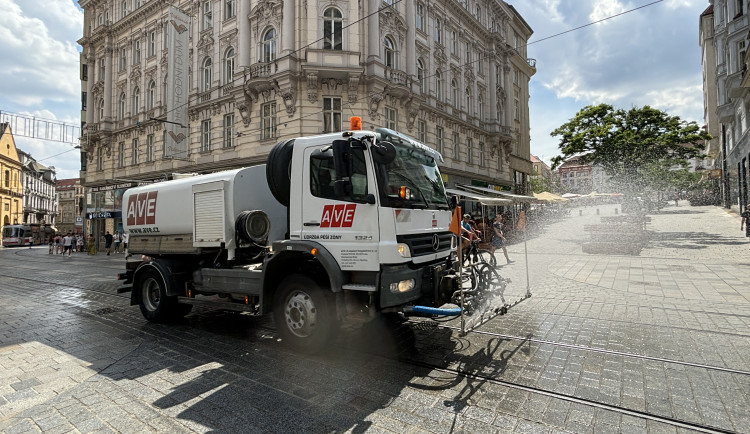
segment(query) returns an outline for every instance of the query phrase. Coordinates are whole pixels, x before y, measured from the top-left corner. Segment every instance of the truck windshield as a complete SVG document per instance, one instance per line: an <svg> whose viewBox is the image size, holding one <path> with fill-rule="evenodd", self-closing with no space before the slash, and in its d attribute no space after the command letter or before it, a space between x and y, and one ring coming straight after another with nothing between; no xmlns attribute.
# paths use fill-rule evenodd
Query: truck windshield
<svg viewBox="0 0 750 434"><path fill-rule="evenodd" d="M444 187L438 166L434 158L420 149L404 143L392 142L396 149L396 157L390 164L376 164L381 203L386 207L432 209L449 209Z"/></svg>

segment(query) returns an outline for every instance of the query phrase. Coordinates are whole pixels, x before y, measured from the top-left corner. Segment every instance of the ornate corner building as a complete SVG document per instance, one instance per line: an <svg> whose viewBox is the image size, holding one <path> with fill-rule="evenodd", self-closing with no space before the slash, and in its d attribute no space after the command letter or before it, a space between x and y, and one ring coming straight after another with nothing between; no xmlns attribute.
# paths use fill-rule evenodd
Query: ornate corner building
<svg viewBox="0 0 750 434"><path fill-rule="evenodd" d="M526 58L526 44L533 31L513 7L500 0L431 0L427 1L353 0L78 0L84 11L84 35L79 41L82 47L82 181L89 190L87 202L89 217L115 219L106 229L118 231L117 192L134 184L165 178L176 172L207 172L263 163L272 146L281 139L345 130L350 116L361 116L364 129L386 127L402 131L439 150L445 158L444 174L447 185L466 183L526 193L532 168L529 146L528 86L536 61ZM189 40L188 67L188 135L173 139L187 140L187 153L167 158L167 87L175 85L168 75L168 28L177 26L167 18L171 6L190 16ZM114 197L105 197L115 185Z"/></svg>

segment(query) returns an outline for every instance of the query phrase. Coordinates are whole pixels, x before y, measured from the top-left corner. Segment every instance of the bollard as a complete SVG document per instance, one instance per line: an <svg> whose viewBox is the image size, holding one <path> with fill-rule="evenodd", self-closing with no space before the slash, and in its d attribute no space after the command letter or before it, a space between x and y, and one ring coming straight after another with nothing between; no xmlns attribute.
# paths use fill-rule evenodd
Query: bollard
<svg viewBox="0 0 750 434"><path fill-rule="evenodd" d="M599 215L600 213L600 211L597 207L596 212L596 214Z"/></svg>

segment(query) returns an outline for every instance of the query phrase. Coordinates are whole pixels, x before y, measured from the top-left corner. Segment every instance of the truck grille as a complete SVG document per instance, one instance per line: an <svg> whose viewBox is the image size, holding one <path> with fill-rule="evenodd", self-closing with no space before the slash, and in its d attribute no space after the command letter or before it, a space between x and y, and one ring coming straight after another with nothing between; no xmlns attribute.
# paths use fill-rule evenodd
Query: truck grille
<svg viewBox="0 0 750 434"><path fill-rule="evenodd" d="M403 235L397 236L397 242L400 243L406 244L409 248L413 257L450 250L452 234L451 232L441 232L439 233L420 234L408 235ZM433 235L437 235L438 241L438 247L436 250L433 246Z"/></svg>

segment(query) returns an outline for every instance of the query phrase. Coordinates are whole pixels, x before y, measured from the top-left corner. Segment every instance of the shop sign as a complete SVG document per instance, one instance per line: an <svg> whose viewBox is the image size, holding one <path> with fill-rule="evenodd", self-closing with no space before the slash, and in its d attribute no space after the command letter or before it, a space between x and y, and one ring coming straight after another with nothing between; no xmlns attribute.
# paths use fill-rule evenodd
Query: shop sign
<svg viewBox="0 0 750 434"><path fill-rule="evenodd" d="M100 212L96 212L88 213L88 219L92 219L113 218L121 218L121 211L98 211Z"/></svg>
<svg viewBox="0 0 750 434"><path fill-rule="evenodd" d="M91 187L91 192L96 192L116 190L129 188L134 187L138 184L134 183L123 183L121 184L105 185L103 186Z"/></svg>

